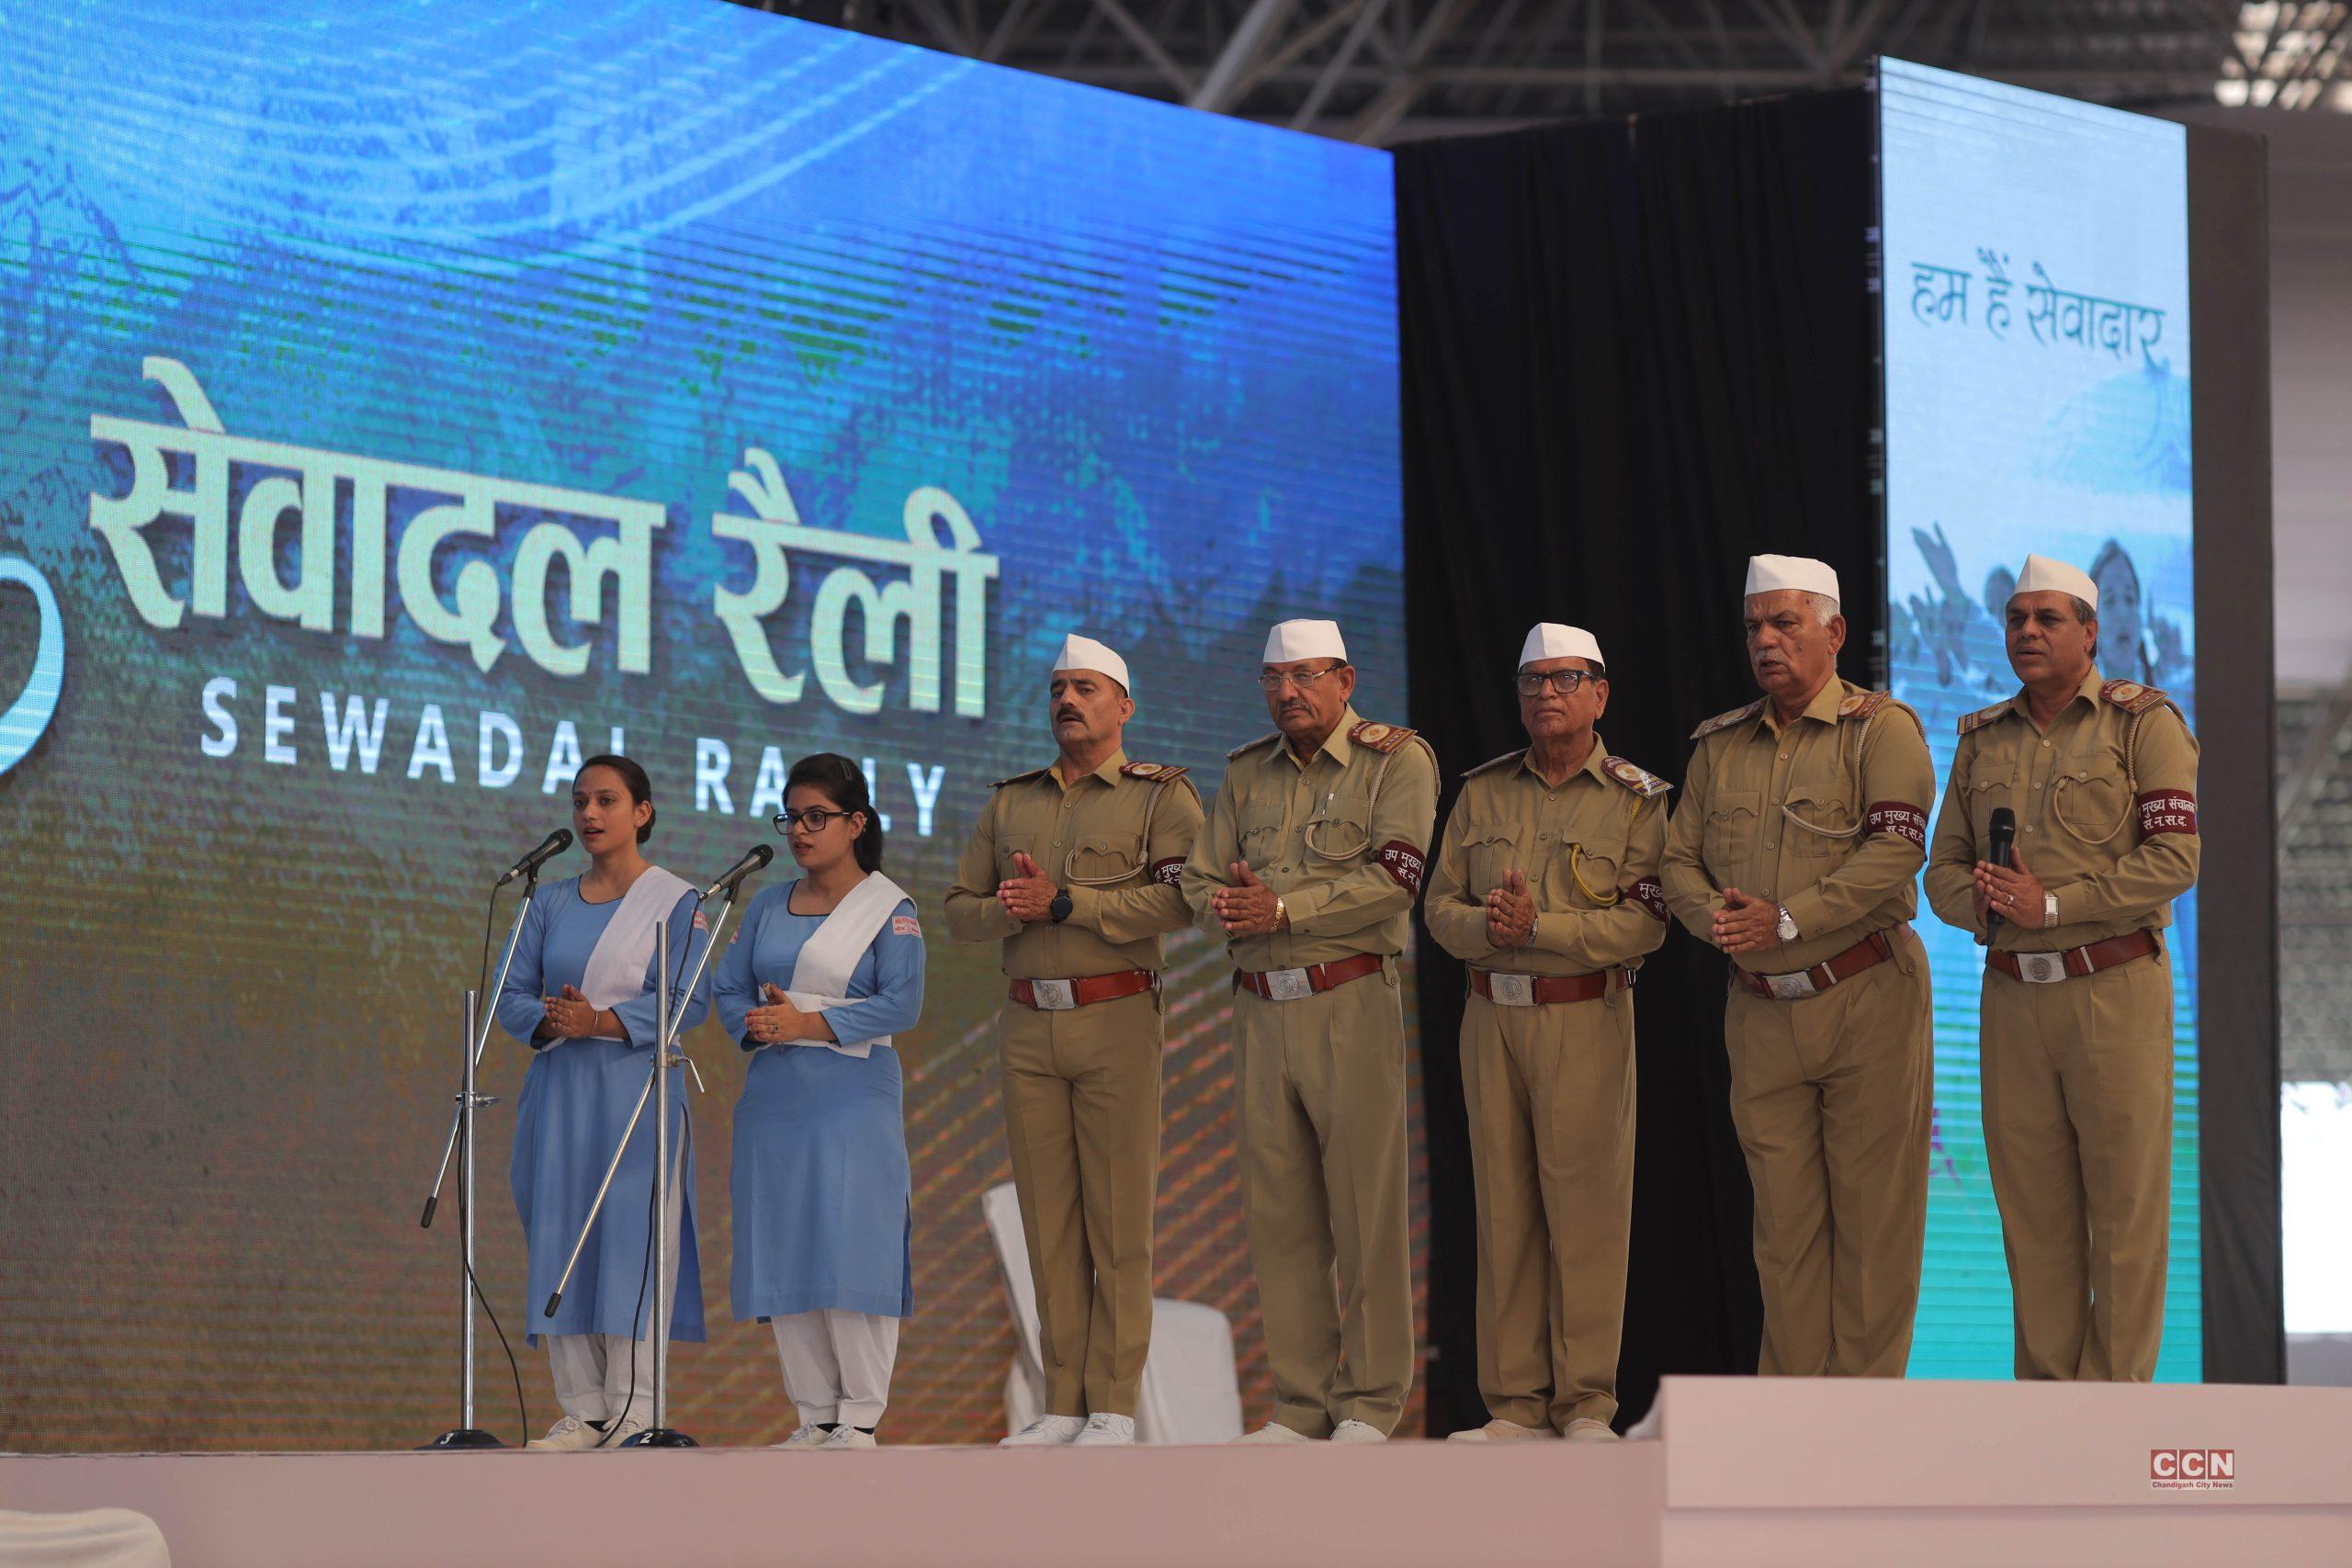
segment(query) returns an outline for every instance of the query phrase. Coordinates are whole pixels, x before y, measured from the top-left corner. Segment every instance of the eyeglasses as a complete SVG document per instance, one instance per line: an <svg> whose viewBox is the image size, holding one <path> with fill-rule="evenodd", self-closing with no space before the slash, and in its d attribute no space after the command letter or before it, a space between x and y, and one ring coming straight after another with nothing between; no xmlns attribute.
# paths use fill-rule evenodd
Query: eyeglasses
<svg viewBox="0 0 2352 1568"><path fill-rule="evenodd" d="M852 812L819 807L810 807L796 811L788 809L775 815L774 823L779 833L787 832L797 825L804 827L810 832L821 832L834 818L849 817Z"/></svg>
<svg viewBox="0 0 2352 1568"><path fill-rule="evenodd" d="M1552 691L1563 696L1574 694L1588 681L1597 681L1604 677L1586 670L1564 670L1551 671L1521 673L1515 678L1516 688L1521 695L1531 697L1540 694L1548 683Z"/></svg>
<svg viewBox="0 0 2352 1568"><path fill-rule="evenodd" d="M1280 692L1288 684L1305 693L1317 682L1346 667L1343 663L1319 671L1303 672L1264 671L1255 679L1261 689L1269 693Z"/></svg>

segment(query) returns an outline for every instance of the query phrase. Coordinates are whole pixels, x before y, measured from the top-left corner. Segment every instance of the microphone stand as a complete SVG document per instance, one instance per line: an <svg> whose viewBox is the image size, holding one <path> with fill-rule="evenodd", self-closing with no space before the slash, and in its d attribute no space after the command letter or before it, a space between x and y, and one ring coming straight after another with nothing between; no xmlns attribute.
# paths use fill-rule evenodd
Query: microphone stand
<svg viewBox="0 0 2352 1568"><path fill-rule="evenodd" d="M462 1228L461 1409L459 1425L420 1447L426 1451L456 1451L505 1447L492 1433L475 1426L475 1392L476 1307L474 1263L476 1234L475 1174L475 1111L496 1102L496 1097L478 1094L476 1031L479 995L469 988L464 994L461 1045L462 1073L451 1146L456 1148L462 1129L462 1155L459 1169ZM429 1226L438 1192L437 1179L435 1192L427 1198L422 1224Z"/></svg>
<svg viewBox="0 0 2352 1568"><path fill-rule="evenodd" d="M656 927L658 1010L661 1019L647 1083L637 1100L556 1288L549 1297L543 1316L554 1316L599 1215L649 1099L658 1094L655 1183L655 1269L653 1421L649 1428L624 1440L622 1447L695 1447L695 1439L666 1427L666 1380L672 1295L669 1275L668 1209L671 1177L668 1145L669 1066L692 1061L673 1047L685 1011L709 962L735 901L737 886L728 886L718 917L709 923L709 938L682 994L673 1000L670 988L669 918L665 916Z"/></svg>

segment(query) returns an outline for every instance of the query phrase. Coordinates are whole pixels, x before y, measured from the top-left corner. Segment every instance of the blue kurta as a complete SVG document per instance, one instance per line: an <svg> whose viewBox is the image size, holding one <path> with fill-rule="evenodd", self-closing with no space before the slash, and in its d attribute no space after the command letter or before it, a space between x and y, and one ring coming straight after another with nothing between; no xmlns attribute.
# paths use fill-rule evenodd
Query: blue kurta
<svg viewBox="0 0 2352 1568"><path fill-rule="evenodd" d="M896 1317L911 1314L910 1172L905 1140L900 1066L894 1049L878 1045L862 1061L824 1047L793 1043L760 1048L750 1065L735 1122L732 1179L734 1251L732 1302L737 1319L765 1319L831 1308ZM823 917L789 912L797 882L763 891L746 907L740 936L720 962L713 997L726 1032L747 1049L746 1014L765 1002L762 987L771 983L788 990L801 949L821 925ZM905 1031L918 1021L923 992L924 950L911 901L902 901L860 959L845 989L851 1002L822 1013L839 1042L851 1044Z"/></svg>
<svg viewBox="0 0 2352 1568"><path fill-rule="evenodd" d="M644 1337L654 1314L649 1231L657 1125L650 1100L555 1318L543 1314L650 1071L656 1028L658 950L647 965L643 992L612 1010L623 1021L628 1041L579 1039L544 1043L528 1066L520 1097L510 1179L527 1247L526 1322L531 1343L541 1334ZM545 1020L540 998L582 985L591 955L621 901L591 904L582 897L576 876L545 888L530 908L496 1011L502 1028L526 1045ZM706 1335L695 1235L694 1164L689 1142L681 1168L683 1206L672 1339L703 1341ZM695 929L694 897L683 895L669 917L673 991L691 973L708 935ZM685 1133L686 1081L673 1068L670 1090L672 1150L675 1158ZM708 1011L707 976L685 1014L681 1034L697 1025Z"/></svg>

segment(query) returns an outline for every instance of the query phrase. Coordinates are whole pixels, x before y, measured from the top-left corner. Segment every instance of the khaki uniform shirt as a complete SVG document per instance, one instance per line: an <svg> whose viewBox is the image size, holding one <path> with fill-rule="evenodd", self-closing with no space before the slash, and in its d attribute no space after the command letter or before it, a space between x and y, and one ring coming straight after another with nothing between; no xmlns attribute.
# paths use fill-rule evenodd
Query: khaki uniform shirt
<svg viewBox="0 0 2352 1568"><path fill-rule="evenodd" d="M1638 961L1663 944L1668 915L1658 880L1667 834L1666 784L1623 759L1610 756L1597 734L1586 761L1555 788L1535 771L1525 750L1496 760L1469 772L1445 829L1424 912L1432 934L1449 953L1481 968L1539 976L1575 976ZM1524 875L1538 912L1534 941L1525 948L1496 949L1487 941L1485 897L1514 868Z"/></svg>
<svg viewBox="0 0 2352 1568"><path fill-rule="evenodd" d="M1778 724L1768 698L1702 723L1669 831L1662 881L1668 903L1693 933L1711 942L1712 920L1726 886L1788 909L1800 933L1795 942L1735 956L1736 964L1754 972L1786 973L1820 964L1871 934L1909 919L1916 910L1916 877L1925 859L1928 808L1934 793L1932 766L1918 716L1889 696L1833 677L1790 726Z"/></svg>
<svg viewBox="0 0 2352 1568"><path fill-rule="evenodd" d="M1983 934L1973 906L1973 866L1983 857L1992 810L2006 806L2016 814L2015 847L2037 880L2058 897L2060 925L2029 930L2005 919L1990 944L2005 951L2045 952L2077 946L2171 922L2170 902L2195 884L2200 858L2195 804L2199 747L2179 710L2159 691L2130 682L2105 682L2094 668L2046 730L2034 727L2026 693L1960 719L1961 731L1925 883L1934 911L1950 924Z"/></svg>
<svg viewBox="0 0 2352 1568"><path fill-rule="evenodd" d="M1204 929L1223 937L1211 900L1217 889L1233 885L1228 867L1239 860L1285 901L1289 930L1227 941L1235 964L1252 973L1320 964L1361 953L1399 954L1410 941L1410 910L1422 884L1435 811L1438 765L1430 745L1408 728L1367 723L1350 706L1315 758L1302 764L1279 732L1236 750L1206 824L1182 874L1182 894Z"/></svg>
<svg viewBox="0 0 2352 1568"><path fill-rule="evenodd" d="M956 942L1003 941L1003 971L1012 979L1072 978L1164 967L1159 936L1190 924L1190 913L1176 881L1204 819L1199 796L1181 768L1128 763L1123 750L1067 787L1053 766L997 782L965 849L944 903L950 935ZM1022 922L994 897L1000 882L1016 877L1014 853L1027 852L1043 874L1071 896L1071 914L1062 922Z"/></svg>

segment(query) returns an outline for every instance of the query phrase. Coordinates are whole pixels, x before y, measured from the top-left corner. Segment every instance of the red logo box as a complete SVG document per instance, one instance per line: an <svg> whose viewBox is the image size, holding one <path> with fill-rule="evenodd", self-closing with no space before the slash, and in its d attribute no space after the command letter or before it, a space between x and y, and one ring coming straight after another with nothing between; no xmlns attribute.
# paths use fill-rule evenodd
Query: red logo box
<svg viewBox="0 0 2352 1568"><path fill-rule="evenodd" d="M2151 1450L2149 1472L2151 1485L2162 1489L2222 1489L2234 1486L2235 1450L2186 1449Z"/></svg>

